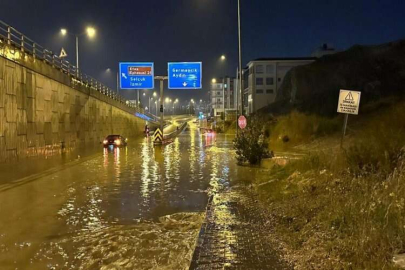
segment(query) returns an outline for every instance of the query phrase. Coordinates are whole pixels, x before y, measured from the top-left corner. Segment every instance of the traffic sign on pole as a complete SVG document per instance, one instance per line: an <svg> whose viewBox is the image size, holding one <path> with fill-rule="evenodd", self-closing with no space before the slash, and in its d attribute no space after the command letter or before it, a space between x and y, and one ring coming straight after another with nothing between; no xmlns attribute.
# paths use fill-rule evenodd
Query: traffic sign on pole
<svg viewBox="0 0 405 270"><path fill-rule="evenodd" d="M162 131L158 128L157 128L154 133L154 143L162 143L163 139L163 135Z"/></svg>
<svg viewBox="0 0 405 270"><path fill-rule="evenodd" d="M154 63L150 62L119 62L120 86L121 89L154 89Z"/></svg>
<svg viewBox="0 0 405 270"><path fill-rule="evenodd" d="M246 128L247 124L247 120L245 116L241 115L238 119L238 126L242 129Z"/></svg>
<svg viewBox="0 0 405 270"><path fill-rule="evenodd" d="M340 90L337 112L342 113L358 115L359 107L360 102L361 92L357 91L347 90Z"/></svg>
<svg viewBox="0 0 405 270"><path fill-rule="evenodd" d="M64 48L62 46L61 51L59 57L62 58L64 58L68 56Z"/></svg>
<svg viewBox="0 0 405 270"><path fill-rule="evenodd" d="M202 79L202 62L168 62L168 89L201 89L202 87L201 81Z"/></svg>
<svg viewBox="0 0 405 270"><path fill-rule="evenodd" d="M343 148L343 141L346 134L346 130L348 121L348 118L349 114L358 115L359 107L360 102L361 92L357 91L347 90L340 90L337 112L345 114L344 119L344 121L342 131L341 143L340 146L342 150Z"/></svg>

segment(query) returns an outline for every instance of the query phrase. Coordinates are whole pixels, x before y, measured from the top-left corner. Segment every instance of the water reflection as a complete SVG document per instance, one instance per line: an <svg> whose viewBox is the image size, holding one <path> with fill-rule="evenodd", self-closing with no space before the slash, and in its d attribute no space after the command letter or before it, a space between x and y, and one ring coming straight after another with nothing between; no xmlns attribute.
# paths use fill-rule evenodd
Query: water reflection
<svg viewBox="0 0 405 270"><path fill-rule="evenodd" d="M109 147L101 149L98 157L28 184L12 191L14 195L9 196L4 192L0 198L0 216L8 216L8 227L21 227L21 220L26 219L28 212L31 217L28 222L35 224L40 220L46 220L41 229L33 233L26 229L13 231L6 229L14 243L27 242L41 243L39 247L30 247L34 251L23 253L18 250L11 254L19 261L18 268L25 269L33 262L32 269L45 269L49 266L64 269L99 269L105 266L124 265L130 269L145 269L147 265L159 269L178 269L177 261L184 263L191 253L200 222L198 217L205 209L208 198L207 190L217 191L227 185L236 174L231 154L220 138L202 136L195 126L191 125L189 131L182 134L169 145L156 147L148 140L144 138L132 141L124 148ZM22 200L28 191L33 194L16 215L8 215L16 211L8 201ZM4 258L11 255L0 254L0 266ZM11 244L3 248L15 248ZM155 257L158 264L153 265ZM162 217L168 215L163 222ZM4 229L0 221L0 229ZM32 254L38 254L33 259ZM192 219L193 226L189 226Z"/></svg>

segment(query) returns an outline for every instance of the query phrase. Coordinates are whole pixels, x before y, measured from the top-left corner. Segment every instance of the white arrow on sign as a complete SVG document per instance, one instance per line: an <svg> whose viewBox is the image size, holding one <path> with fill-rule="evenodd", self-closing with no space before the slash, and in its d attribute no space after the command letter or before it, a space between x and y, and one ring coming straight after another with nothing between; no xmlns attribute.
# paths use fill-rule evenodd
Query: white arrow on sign
<svg viewBox="0 0 405 270"><path fill-rule="evenodd" d="M185 83L184 81L183 86L186 87L187 85L186 81Z"/></svg>
<svg viewBox="0 0 405 270"><path fill-rule="evenodd" d="M127 79L126 74L124 73L122 73L122 77L126 79Z"/></svg>

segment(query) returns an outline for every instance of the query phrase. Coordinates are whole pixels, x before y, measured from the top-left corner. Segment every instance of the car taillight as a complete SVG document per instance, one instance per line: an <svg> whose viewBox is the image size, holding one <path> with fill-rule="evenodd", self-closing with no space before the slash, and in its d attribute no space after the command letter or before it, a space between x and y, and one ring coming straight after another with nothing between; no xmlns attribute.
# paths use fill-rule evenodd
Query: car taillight
<svg viewBox="0 0 405 270"><path fill-rule="evenodd" d="M116 145L120 145L121 144L121 140L116 140L114 142Z"/></svg>
<svg viewBox="0 0 405 270"><path fill-rule="evenodd" d="M103 144L107 144L108 142L109 141L105 140L104 139Z"/></svg>

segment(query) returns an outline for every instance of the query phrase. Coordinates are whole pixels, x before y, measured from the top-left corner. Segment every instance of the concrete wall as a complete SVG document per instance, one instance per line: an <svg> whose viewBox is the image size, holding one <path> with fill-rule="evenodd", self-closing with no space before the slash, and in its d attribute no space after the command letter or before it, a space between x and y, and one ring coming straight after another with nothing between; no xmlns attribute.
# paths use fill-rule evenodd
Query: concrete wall
<svg viewBox="0 0 405 270"><path fill-rule="evenodd" d="M66 149L70 149L88 144L98 144L107 134L121 134L127 137L141 136L146 121L134 116L132 111L118 101L113 100L93 89L80 85L73 85L68 76L53 68L41 61L31 61L25 56L25 62L16 60L12 61L0 55L0 162L32 156L56 154L61 152L62 141Z"/></svg>

